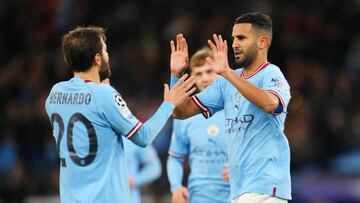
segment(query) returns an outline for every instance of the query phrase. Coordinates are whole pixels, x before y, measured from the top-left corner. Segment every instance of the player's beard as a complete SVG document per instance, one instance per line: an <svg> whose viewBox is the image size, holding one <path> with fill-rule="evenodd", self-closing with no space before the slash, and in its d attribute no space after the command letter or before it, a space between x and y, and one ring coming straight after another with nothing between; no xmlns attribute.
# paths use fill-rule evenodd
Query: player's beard
<svg viewBox="0 0 360 203"><path fill-rule="evenodd" d="M101 57L101 66L99 72L100 77L100 81L102 81L106 79L109 79L111 75L111 71L109 61L106 61L104 57L102 55Z"/></svg>
<svg viewBox="0 0 360 203"><path fill-rule="evenodd" d="M235 56L235 60L236 64L245 69L249 67L250 64L252 64L258 55L258 48L256 43L253 43L244 53L242 58L238 59Z"/></svg>

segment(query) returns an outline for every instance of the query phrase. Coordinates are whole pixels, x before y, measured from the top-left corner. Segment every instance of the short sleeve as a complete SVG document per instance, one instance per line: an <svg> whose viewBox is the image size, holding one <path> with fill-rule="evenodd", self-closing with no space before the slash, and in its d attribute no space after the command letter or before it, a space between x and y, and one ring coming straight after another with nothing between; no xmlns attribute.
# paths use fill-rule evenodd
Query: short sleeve
<svg viewBox="0 0 360 203"><path fill-rule="evenodd" d="M270 70L265 76L263 84L263 88L267 91L275 95L279 98L280 103L278 107L274 112L276 114L282 113L282 112L286 111L289 101L291 97L290 92L290 87L287 81L282 73L279 68L276 67L276 70L275 68Z"/></svg>
<svg viewBox="0 0 360 203"><path fill-rule="evenodd" d="M169 151L169 155L176 157L181 157L189 154L189 146L190 148L189 140L187 135L186 130L184 125L186 121L180 120L174 120L173 125L173 132L171 137L171 141Z"/></svg>
<svg viewBox="0 0 360 203"><path fill-rule="evenodd" d="M192 99L197 106L203 111L203 114L205 118L209 118L210 117L218 111L222 110L224 107L223 89L224 78L220 77L216 80L210 85L202 91L199 93L193 96Z"/></svg>
<svg viewBox="0 0 360 203"><path fill-rule="evenodd" d="M131 112L127 106L126 102L124 100L121 96L115 89L110 86L103 89L98 95L99 107L100 105L105 117L108 121L113 129L117 132L129 139L139 130L142 124Z"/></svg>

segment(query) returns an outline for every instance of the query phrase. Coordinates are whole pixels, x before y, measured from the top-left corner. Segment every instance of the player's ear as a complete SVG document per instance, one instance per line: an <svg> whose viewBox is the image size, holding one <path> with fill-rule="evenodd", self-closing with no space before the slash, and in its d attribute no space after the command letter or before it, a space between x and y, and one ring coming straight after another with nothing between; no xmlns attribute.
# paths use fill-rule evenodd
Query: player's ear
<svg viewBox="0 0 360 203"><path fill-rule="evenodd" d="M101 56L98 52L94 57L93 64L96 65L100 65L101 63Z"/></svg>
<svg viewBox="0 0 360 203"><path fill-rule="evenodd" d="M270 40L269 36L265 35L264 35L262 36L261 36L258 42L258 48L261 50L268 47L268 45L270 41Z"/></svg>

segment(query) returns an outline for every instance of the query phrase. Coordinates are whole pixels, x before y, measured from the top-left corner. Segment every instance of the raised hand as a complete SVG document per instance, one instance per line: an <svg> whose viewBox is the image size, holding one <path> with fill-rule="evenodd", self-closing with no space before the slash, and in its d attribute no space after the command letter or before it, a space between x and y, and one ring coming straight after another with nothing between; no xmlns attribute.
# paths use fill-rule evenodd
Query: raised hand
<svg viewBox="0 0 360 203"><path fill-rule="evenodd" d="M188 192L187 188L186 188L182 186L183 187L178 188L173 194L172 199L172 203L188 203L188 194L189 196Z"/></svg>
<svg viewBox="0 0 360 203"><path fill-rule="evenodd" d="M169 89L169 86L166 84L164 84L164 100L167 101L171 102L175 107L181 104L186 100L195 92L196 88L194 87L193 86L195 82L195 78L193 77L189 77L188 79L188 74L184 74L175 84L172 89Z"/></svg>
<svg viewBox="0 0 360 203"><path fill-rule="evenodd" d="M227 70L232 69L229 67L228 60L228 54L227 56L228 50L227 41L222 39L222 37L223 36L214 34L213 37L215 44L210 40L208 40L208 44L209 46L212 50L214 55L214 60L212 61L208 56L207 61L214 67L214 71L218 74L224 76Z"/></svg>
<svg viewBox="0 0 360 203"><path fill-rule="evenodd" d="M170 67L171 71L171 75L178 77L180 77L184 69L189 66L188 47L186 41L186 40L182 34L178 34L176 37L176 47L173 40L171 40L170 44L171 50Z"/></svg>

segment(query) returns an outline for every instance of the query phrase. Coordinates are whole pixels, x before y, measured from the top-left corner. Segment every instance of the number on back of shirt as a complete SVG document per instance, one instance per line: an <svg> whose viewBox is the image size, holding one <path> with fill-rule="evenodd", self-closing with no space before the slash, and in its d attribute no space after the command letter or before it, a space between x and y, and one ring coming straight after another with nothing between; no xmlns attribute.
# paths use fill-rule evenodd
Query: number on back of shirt
<svg viewBox="0 0 360 203"><path fill-rule="evenodd" d="M96 134L95 129L89 120L81 113L78 112L73 114L69 120L66 131L67 141L67 147L71 160L77 165L82 167L91 164L94 160L97 154L98 146L98 142ZM73 130L75 122L80 122L86 127L87 133L89 140L89 150L88 154L84 157L79 157L74 147L73 142ZM54 122L58 123L59 131L58 138L56 144L60 156L60 143L62 139L64 131L64 123L62 117L57 113L53 113L51 116L51 123L54 130Z"/></svg>

